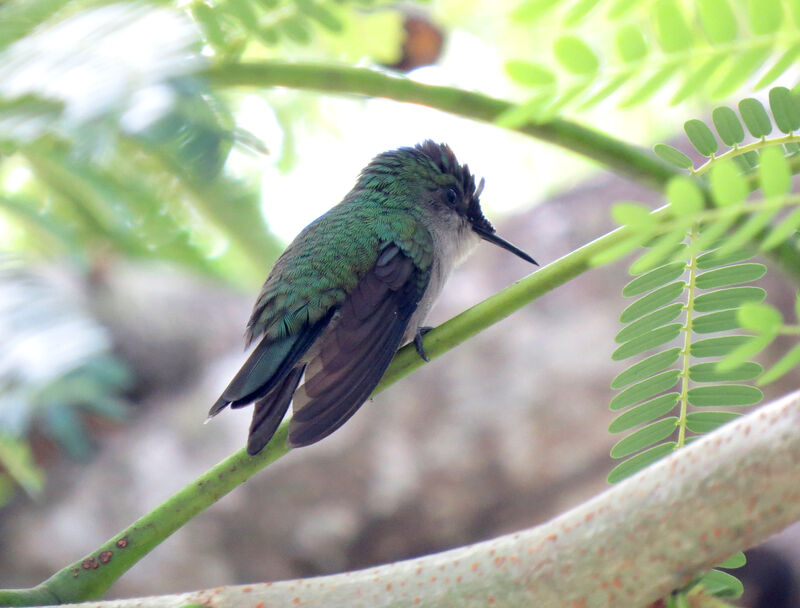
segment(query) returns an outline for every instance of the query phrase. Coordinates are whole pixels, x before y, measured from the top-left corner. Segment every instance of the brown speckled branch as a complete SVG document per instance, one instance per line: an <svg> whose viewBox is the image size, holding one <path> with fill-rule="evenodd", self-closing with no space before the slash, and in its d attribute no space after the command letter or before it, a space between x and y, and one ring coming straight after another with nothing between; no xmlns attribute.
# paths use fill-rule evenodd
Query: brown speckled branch
<svg viewBox="0 0 800 608"><path fill-rule="evenodd" d="M682 449L586 503L536 528L431 556L340 575L253 585L224 587L178 595L84 604L100 608L161 608L194 605L211 607L248 606L259 608L303 606L309 608L480 607L594 608L620 606L645 606L688 582L692 576L713 566L735 552L753 546L800 518L800 390L769 404Z"/></svg>

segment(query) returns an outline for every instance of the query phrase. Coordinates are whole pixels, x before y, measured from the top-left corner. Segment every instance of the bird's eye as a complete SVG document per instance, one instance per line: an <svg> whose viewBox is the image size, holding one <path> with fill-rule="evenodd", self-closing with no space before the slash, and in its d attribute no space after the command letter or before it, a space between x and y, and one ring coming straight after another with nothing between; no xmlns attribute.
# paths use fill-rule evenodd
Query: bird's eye
<svg viewBox="0 0 800 608"><path fill-rule="evenodd" d="M456 190L453 188L449 188L446 194L448 202L451 206L454 206L457 200L458 196Z"/></svg>

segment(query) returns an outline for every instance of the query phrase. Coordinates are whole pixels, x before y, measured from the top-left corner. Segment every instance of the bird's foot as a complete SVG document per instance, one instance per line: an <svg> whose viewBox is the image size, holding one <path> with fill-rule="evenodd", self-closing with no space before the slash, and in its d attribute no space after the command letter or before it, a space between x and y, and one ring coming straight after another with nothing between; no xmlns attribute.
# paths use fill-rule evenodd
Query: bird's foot
<svg viewBox="0 0 800 608"><path fill-rule="evenodd" d="M417 331L413 341L416 350L420 357L426 362L430 361L425 352L423 342L423 336L429 332L434 328L429 326L423 326L425 327L420 327Z"/></svg>

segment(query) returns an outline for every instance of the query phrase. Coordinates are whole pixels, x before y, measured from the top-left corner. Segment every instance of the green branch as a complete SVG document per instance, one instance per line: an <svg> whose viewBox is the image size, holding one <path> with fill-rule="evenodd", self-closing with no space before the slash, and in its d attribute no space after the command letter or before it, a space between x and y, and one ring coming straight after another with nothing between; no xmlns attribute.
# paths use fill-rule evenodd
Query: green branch
<svg viewBox="0 0 800 608"><path fill-rule="evenodd" d="M203 75L216 87L263 87L279 86L332 93L364 95L423 105L467 118L493 124L499 116L515 106L511 102L456 88L422 84L409 79L370 69L327 65L263 61L223 65L209 69ZM682 172L659 160L654 154L603 133L566 120L556 119L536 124L526 123L513 130L573 151L592 159L612 170L650 187L661 190L668 180Z"/></svg>
<svg viewBox="0 0 800 608"><path fill-rule="evenodd" d="M152 549L195 516L267 465L287 453L285 442L287 430L284 423L264 451L256 457L249 457L243 448L215 466L84 558L64 568L33 589L0 591L0 605L19 606L83 601L98 598L124 573ZM591 259L600 252L615 245L630 235L628 229L618 229L578 249L512 285L436 328L425 336L425 349L430 358L437 357L534 300L589 269ZM413 346L409 345L399 351L375 392L379 392L423 365Z"/></svg>

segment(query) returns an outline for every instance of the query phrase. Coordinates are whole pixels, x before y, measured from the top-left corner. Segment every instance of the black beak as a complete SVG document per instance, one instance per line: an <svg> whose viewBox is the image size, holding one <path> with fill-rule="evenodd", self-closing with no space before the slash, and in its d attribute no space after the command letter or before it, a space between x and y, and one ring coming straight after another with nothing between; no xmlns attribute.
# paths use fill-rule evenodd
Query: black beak
<svg viewBox="0 0 800 608"><path fill-rule="evenodd" d="M471 228L483 239L512 253L526 261L538 266L538 263L529 255L512 244L498 236L494 231L494 230L490 225L488 228L474 223Z"/></svg>

